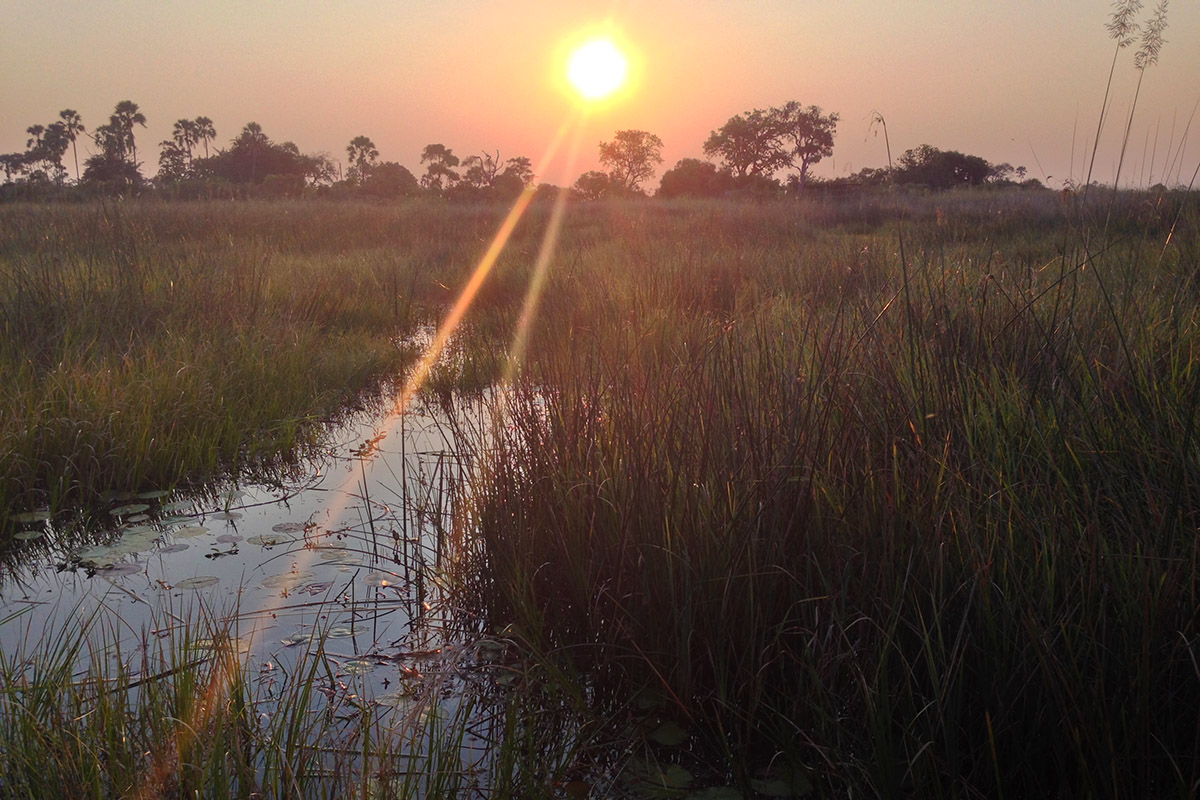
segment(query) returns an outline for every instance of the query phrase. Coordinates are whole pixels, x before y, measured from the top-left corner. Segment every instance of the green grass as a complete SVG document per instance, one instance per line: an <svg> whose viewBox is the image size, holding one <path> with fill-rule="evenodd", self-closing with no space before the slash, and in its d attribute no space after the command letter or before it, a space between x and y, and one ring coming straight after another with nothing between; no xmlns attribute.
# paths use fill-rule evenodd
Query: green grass
<svg viewBox="0 0 1200 800"><path fill-rule="evenodd" d="M218 203L170 204L120 202L85 206L5 205L0 215L0 508L26 508L88 502L103 490L133 491L199 482L229 471L263 470L282 465L319 437L321 422L362 401L410 363L413 348L398 343L419 324L435 322L476 261L499 219L496 209L464 209L448 215L436 206L383 208L366 205ZM505 289L499 281L488 290L494 297Z"/></svg>
<svg viewBox="0 0 1200 800"><path fill-rule="evenodd" d="M1191 796L1200 777L1197 561L1200 524L1200 456L1194 422L1200 397L1200 212L1195 194L1125 193L1063 203L1054 193L983 192L939 195L886 194L802 203L606 203L570 208L520 378L508 395L502 425L475 440L474 473L459 519L453 597L471 622L518 642L515 692L487 686L462 704L397 730L362 703L341 720L308 712L325 702L319 661L286 681L289 713L263 723L258 685L237 662L206 661L148 686L104 660L85 681L63 667L85 651L68 633L48 644L36 682L15 654L4 654L4 752L24 759L16 794L50 791L51 764L96 796L120 794L146 773L145 753L174 753L179 684L193 703L216 670L231 690L171 787L223 785L277 796L350 793L451 796L478 781L499 796L561 796L568 790L680 797L703 786L841 796ZM0 390L3 501L12 508L79 499L109 487L134 489L283 461L344 403L408 363L396 337L440 317L499 225L500 210L416 204L393 207L304 203L2 207ZM500 371L547 214L535 207L485 286L432 390L485 386ZM463 770L458 748L484 715L492 752L480 771ZM137 675L166 673L188 662L182 645ZM404 754L423 748L435 756L411 770Z"/></svg>
<svg viewBox="0 0 1200 800"><path fill-rule="evenodd" d="M726 758L712 778L749 788L758 771L785 764L823 792L900 796L1190 796L1200 777L1197 572L1200 520L1200 455L1194 431L1200 388L1195 197L1177 197L1158 226L1124 216L1156 198L1124 196L1105 239L1094 239L1105 206L1055 210L1048 202L1014 213L1009 195L996 211L984 197L949 214L915 212L902 226L864 235L814 223L789 208L635 207L611 210L607 230L552 279L528 371L509 399L504 435L481 450L461 569L478 605L498 623L513 621L532 647L568 660L595 683L598 704L619 705L645 686L669 696L695 750Z"/></svg>

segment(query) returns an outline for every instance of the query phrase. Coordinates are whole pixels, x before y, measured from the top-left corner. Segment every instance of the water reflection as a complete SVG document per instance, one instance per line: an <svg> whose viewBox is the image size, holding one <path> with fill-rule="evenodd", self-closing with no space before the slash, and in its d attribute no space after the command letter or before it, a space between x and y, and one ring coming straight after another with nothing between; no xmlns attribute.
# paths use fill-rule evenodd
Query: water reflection
<svg viewBox="0 0 1200 800"><path fill-rule="evenodd" d="M349 422L330 437L335 443L303 479L289 486L250 485L227 488L205 499L156 492L113 500L107 529L82 535L78 523L57 526L43 515L26 515L17 542L23 552L0 572L0 648L6 655L22 652L70 622L89 621L106 635L106 645L134 660L149 636L165 636L172 625L181 630L203 617L235 621L248 658L275 668L292 663L315 641L324 641L324 652L334 668L387 691L404 673L406 659L418 660L449 646L437 572L466 466L458 455L451 415L484 419L481 400L445 406L418 403L403 413Z"/></svg>

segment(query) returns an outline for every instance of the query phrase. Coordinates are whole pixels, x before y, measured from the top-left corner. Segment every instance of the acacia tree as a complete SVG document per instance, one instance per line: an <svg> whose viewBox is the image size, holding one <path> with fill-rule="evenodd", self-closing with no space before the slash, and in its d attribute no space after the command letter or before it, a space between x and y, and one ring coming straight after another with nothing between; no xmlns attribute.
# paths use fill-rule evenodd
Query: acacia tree
<svg viewBox="0 0 1200 800"><path fill-rule="evenodd" d="M796 101L790 101L781 107L771 109L771 113L775 118L781 148L788 161L788 165L799 169L799 184L802 189L805 185L810 166L831 155L833 148L833 139L839 117L835 112L824 116L819 107L812 104L806 108Z"/></svg>
<svg viewBox="0 0 1200 800"><path fill-rule="evenodd" d="M780 145L781 131L778 118L770 110L757 109L733 116L720 128L712 132L703 145L705 155L719 160L725 168L739 178L755 175L769 176L787 164L788 160Z"/></svg>
<svg viewBox="0 0 1200 800"><path fill-rule="evenodd" d="M453 154L451 149L441 144L429 144L423 149L420 162L427 165L426 174L419 180L423 188L440 191L459 182L460 176L453 169L461 164L459 158Z"/></svg>
<svg viewBox="0 0 1200 800"><path fill-rule="evenodd" d="M608 167L612 183L620 191L631 194L640 192L639 184L653 176L657 165L663 162L661 151L664 145L659 137L646 131L636 130L623 130L615 133L612 141L599 143L599 156L601 163Z"/></svg>
<svg viewBox="0 0 1200 800"><path fill-rule="evenodd" d="M824 116L818 106L803 107L798 101L789 101L782 106L755 110L736 115L712 133L702 146L706 155L716 159L739 179L755 176L769 177L779 170L791 167L799 170L799 185L804 186L811 166L832 153L833 137L839 117L835 112Z"/></svg>
<svg viewBox="0 0 1200 800"><path fill-rule="evenodd" d="M347 154L350 165L347 177L351 183L361 183L368 175L378 160L379 152L371 139L364 135L360 135L351 140L347 147Z"/></svg>

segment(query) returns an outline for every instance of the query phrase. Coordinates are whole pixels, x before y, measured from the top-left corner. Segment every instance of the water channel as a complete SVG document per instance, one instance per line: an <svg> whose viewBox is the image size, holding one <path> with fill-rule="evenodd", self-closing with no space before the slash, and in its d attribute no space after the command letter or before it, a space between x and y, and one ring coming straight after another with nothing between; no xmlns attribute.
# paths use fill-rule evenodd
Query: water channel
<svg viewBox="0 0 1200 800"><path fill-rule="evenodd" d="M155 640L214 627L235 631L237 649L250 672L269 682L273 674L294 675L302 662L316 656L340 689L401 713L414 707L433 674L441 703L455 703L455 693L472 680L471 669L494 659L495 644L466 635L461 624L451 625L441 563L470 468L456 439L464 429L483 436L489 400L486 396L445 403L420 398L403 412L361 413L329 430L322 456L307 462L299 478L284 485L226 485L197 496L175 491L112 496L102 524L54 519L43 513L21 514L15 548L0 571L0 654L36 661L40 643L54 639L64 627L85 622L103 657L120 661L136 682ZM464 737L464 750L486 750L485 734ZM208 641L202 638L192 644L202 651Z"/></svg>

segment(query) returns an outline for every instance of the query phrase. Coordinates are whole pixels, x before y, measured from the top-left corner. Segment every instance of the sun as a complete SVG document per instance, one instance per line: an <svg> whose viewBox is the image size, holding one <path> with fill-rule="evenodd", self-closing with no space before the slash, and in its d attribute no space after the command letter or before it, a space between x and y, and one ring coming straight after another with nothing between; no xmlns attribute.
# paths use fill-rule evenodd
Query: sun
<svg viewBox="0 0 1200 800"><path fill-rule="evenodd" d="M568 62L567 77L570 84L583 99L589 101L601 100L621 88L626 81L629 65L627 58L610 37L588 39L572 51Z"/></svg>

